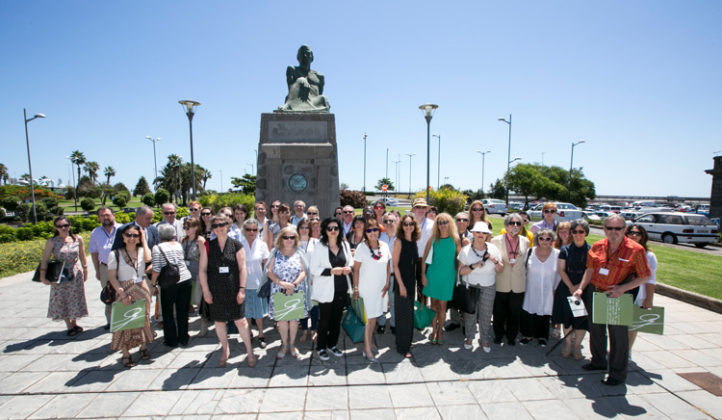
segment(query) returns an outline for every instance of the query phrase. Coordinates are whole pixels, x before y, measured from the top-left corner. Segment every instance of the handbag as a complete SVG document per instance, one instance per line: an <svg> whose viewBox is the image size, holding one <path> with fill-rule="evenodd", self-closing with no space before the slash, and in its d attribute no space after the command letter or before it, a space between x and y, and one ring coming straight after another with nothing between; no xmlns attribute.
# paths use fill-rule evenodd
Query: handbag
<svg viewBox="0 0 722 420"><path fill-rule="evenodd" d="M290 295L279 292L273 293L274 313L274 320L276 321L299 320L305 317L305 296L303 291L299 290Z"/></svg>
<svg viewBox="0 0 722 420"><path fill-rule="evenodd" d="M161 288L167 288L172 286L176 284L180 281L180 271L178 266L170 262L167 256L160 245L158 245L158 249L166 260L166 265L162 267L157 280L158 283Z"/></svg>
<svg viewBox="0 0 722 420"><path fill-rule="evenodd" d="M459 270L457 272L457 279L454 287L452 300L448 303L450 308L455 308L465 313L474 314L476 307L476 303L479 297L479 288L471 287L462 280Z"/></svg>
<svg viewBox="0 0 722 420"><path fill-rule="evenodd" d="M116 292L109 281L101 291L100 295L100 299L103 303L107 304L111 304L116 301Z"/></svg>
<svg viewBox="0 0 722 420"><path fill-rule="evenodd" d="M270 298L270 293L271 285L272 281L268 278L267 273L272 259L275 258L277 250L273 248L270 253L269 257L263 270L263 279L265 280L263 284L261 284L257 290L257 296L266 299Z"/></svg>
<svg viewBox="0 0 722 420"><path fill-rule="evenodd" d="M358 299L351 298L351 303L350 307L354 312L356 316L362 324L362 325L366 325L368 321L367 317L363 298L359 297Z"/></svg>
<svg viewBox="0 0 722 420"><path fill-rule="evenodd" d="M47 263L47 267L45 275L45 279L49 282L59 282L64 272L65 261L50 261ZM37 267L33 276L32 281L37 282L41 282L40 275L41 262Z"/></svg>
<svg viewBox="0 0 722 420"><path fill-rule="evenodd" d="M365 326L361 322L352 309L348 309L345 313L342 322L342 327L349 337L350 340L354 343L358 343L364 341L364 334Z"/></svg>
<svg viewBox="0 0 722 420"><path fill-rule="evenodd" d="M421 330L429 326L436 314L436 312L430 308L424 305L418 301L414 301L414 327Z"/></svg>

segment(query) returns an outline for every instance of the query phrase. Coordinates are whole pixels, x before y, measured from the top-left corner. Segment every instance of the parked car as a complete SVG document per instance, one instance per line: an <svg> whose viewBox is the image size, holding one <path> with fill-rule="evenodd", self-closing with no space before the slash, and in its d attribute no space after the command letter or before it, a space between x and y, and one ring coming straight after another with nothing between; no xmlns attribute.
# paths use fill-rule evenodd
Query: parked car
<svg viewBox="0 0 722 420"><path fill-rule="evenodd" d="M570 203L559 202L555 202L557 209L556 221L569 221L579 219L584 217L583 211ZM544 203L541 203L529 211L529 217L538 219L542 218L542 210Z"/></svg>
<svg viewBox="0 0 722 420"><path fill-rule="evenodd" d="M622 209L622 207L621 206L611 205L601 205L598 210L607 212L620 213Z"/></svg>
<svg viewBox="0 0 722 420"><path fill-rule="evenodd" d="M398 201L396 198L390 197L384 197L383 199L382 197L382 202L387 206L398 206Z"/></svg>
<svg viewBox="0 0 722 420"><path fill-rule="evenodd" d="M646 229L650 238L656 240L660 240L665 243L675 244L680 243L692 243L699 248L704 248L707 244L716 243L718 239L718 226L712 222L705 216L697 214L688 214L679 212L667 213L658 212L660 213L649 213L639 217L634 221Z"/></svg>
<svg viewBox="0 0 722 420"><path fill-rule="evenodd" d="M507 213L507 209L506 205L504 201L499 199L483 199L482 202L488 214L497 214L504 215Z"/></svg>
<svg viewBox="0 0 722 420"><path fill-rule="evenodd" d="M601 221L602 219L595 213L597 212L589 211L583 211L584 218L588 221Z"/></svg>
<svg viewBox="0 0 722 420"><path fill-rule="evenodd" d="M510 202L509 204L509 208L512 209L520 211L523 210L524 206L524 203L520 202Z"/></svg>

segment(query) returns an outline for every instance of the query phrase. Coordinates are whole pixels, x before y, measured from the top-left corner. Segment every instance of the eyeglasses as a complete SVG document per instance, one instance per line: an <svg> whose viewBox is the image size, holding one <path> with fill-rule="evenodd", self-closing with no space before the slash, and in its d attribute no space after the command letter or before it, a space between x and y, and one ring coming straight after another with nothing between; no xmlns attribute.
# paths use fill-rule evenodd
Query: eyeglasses
<svg viewBox="0 0 722 420"><path fill-rule="evenodd" d="M279 205L273 205L272 203L271 208L277 208L281 206Z"/></svg>
<svg viewBox="0 0 722 420"><path fill-rule="evenodd" d="M412 222L404 222L401 224L405 227L413 227L414 225L414 223Z"/></svg>
<svg viewBox="0 0 722 420"><path fill-rule="evenodd" d="M375 206L374 209L385 209L385 207L381 206Z"/></svg>
<svg viewBox="0 0 722 420"><path fill-rule="evenodd" d="M584 230L575 230L570 233L574 234L586 234L586 231Z"/></svg>
<svg viewBox="0 0 722 420"><path fill-rule="evenodd" d="M328 226L326 229L326 231L331 232L339 231L339 226Z"/></svg>
<svg viewBox="0 0 722 420"><path fill-rule="evenodd" d="M197 208L196 208L191 208L190 211L193 212L197 212L201 210Z"/></svg>
<svg viewBox="0 0 722 420"><path fill-rule="evenodd" d="M69 228L70 226L70 224L62 224L60 225L55 225L56 228L61 229Z"/></svg>
<svg viewBox="0 0 722 420"><path fill-rule="evenodd" d="M469 219L463 218L456 218L456 222L469 222Z"/></svg>
<svg viewBox="0 0 722 420"><path fill-rule="evenodd" d="M438 225L443 226L448 225L449 222L445 220L437 221Z"/></svg>
<svg viewBox="0 0 722 420"><path fill-rule="evenodd" d="M220 223L216 224L212 224L211 227L214 229L221 227L223 227L227 226L227 223Z"/></svg>
<svg viewBox="0 0 722 420"><path fill-rule="evenodd" d="M265 211L265 208L261 207L256 207L258 208L254 208L254 211L258 212Z"/></svg>
<svg viewBox="0 0 722 420"><path fill-rule="evenodd" d="M370 229L366 229L366 233L369 233L378 232L381 230L378 228L368 228Z"/></svg>
<svg viewBox="0 0 722 420"><path fill-rule="evenodd" d="M476 208L472 208L471 211L481 211L485 210L482 208L478 208L478 207Z"/></svg>
<svg viewBox="0 0 722 420"><path fill-rule="evenodd" d="M282 239L285 240L295 240L296 236L294 235L290 236L282 236Z"/></svg>
<svg viewBox="0 0 722 420"><path fill-rule="evenodd" d="M553 241L552 240L552 238L550 237L541 237L537 239L541 242Z"/></svg>
<svg viewBox="0 0 722 420"><path fill-rule="evenodd" d="M642 233L639 231L630 231L625 235L630 236L642 236Z"/></svg>
<svg viewBox="0 0 722 420"><path fill-rule="evenodd" d="M307 212L307 215L311 216L315 216L318 215L318 212Z"/></svg>
<svg viewBox="0 0 722 420"><path fill-rule="evenodd" d="M543 210L543 213L548 214L552 213L556 213L556 210L552 209L546 209L548 210Z"/></svg>
<svg viewBox="0 0 722 420"><path fill-rule="evenodd" d="M348 211L344 210L343 213L346 214L352 214L355 212L353 211Z"/></svg>
<svg viewBox="0 0 722 420"><path fill-rule="evenodd" d="M245 231L248 232L257 232L258 230L258 228L252 229L254 228L245 228Z"/></svg>
<svg viewBox="0 0 722 420"><path fill-rule="evenodd" d="M521 226L522 224L521 222L515 221L510 221L508 224L508 225L513 226Z"/></svg>
<svg viewBox="0 0 722 420"><path fill-rule="evenodd" d="M394 220L384 220L383 222L386 224L393 224L394 222Z"/></svg>
<svg viewBox="0 0 722 420"><path fill-rule="evenodd" d="M164 215L174 215L177 213L174 211L172 212L163 212Z"/></svg>
<svg viewBox="0 0 722 420"><path fill-rule="evenodd" d="M309 229L309 226L299 226L298 229L307 229L305 230Z"/></svg>
<svg viewBox="0 0 722 420"><path fill-rule="evenodd" d="M128 233L124 233L123 236L125 236L127 238L131 238L136 239L140 238L140 234Z"/></svg>
<svg viewBox="0 0 722 420"><path fill-rule="evenodd" d="M611 226L604 226L604 229L612 231L620 231L624 229L625 229L625 227Z"/></svg>
<svg viewBox="0 0 722 420"><path fill-rule="evenodd" d="M213 213L209 212L202 212L201 215L204 216L209 216Z"/></svg>

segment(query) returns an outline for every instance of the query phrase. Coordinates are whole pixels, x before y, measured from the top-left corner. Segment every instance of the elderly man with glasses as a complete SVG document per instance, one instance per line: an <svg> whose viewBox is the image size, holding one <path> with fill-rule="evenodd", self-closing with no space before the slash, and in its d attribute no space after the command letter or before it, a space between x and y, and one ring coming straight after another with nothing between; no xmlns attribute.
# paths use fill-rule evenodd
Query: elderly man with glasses
<svg viewBox="0 0 722 420"><path fill-rule="evenodd" d="M604 230L606 238L594 243L588 254L585 272L580 286L572 295L579 299L585 287L591 284L597 292L605 293L611 298L618 298L624 293L645 283L651 275L644 248L624 235L626 226L625 219L618 214L612 214L604 220ZM606 370L609 366L609 373L606 379L601 380L603 384L612 386L622 384L626 381L629 349L628 327L590 323L590 348L592 355L592 361L582 367L586 370ZM607 329L609 333L609 362L607 365ZM592 303L589 298L585 305L590 309Z"/></svg>
<svg viewBox="0 0 722 420"><path fill-rule="evenodd" d="M353 224L354 213L354 209L351 205L347 205L342 208L343 216L343 220L341 221L343 225L342 227L343 231L344 238L348 233L348 232L352 230Z"/></svg>
<svg viewBox="0 0 722 420"><path fill-rule="evenodd" d="M179 241L185 236L185 232L183 226L183 220L176 219L177 209L176 205L173 203L164 203L162 206L163 219L156 224L156 228L160 227L160 226L165 224L169 224L173 227L175 231L175 235L174 240Z"/></svg>

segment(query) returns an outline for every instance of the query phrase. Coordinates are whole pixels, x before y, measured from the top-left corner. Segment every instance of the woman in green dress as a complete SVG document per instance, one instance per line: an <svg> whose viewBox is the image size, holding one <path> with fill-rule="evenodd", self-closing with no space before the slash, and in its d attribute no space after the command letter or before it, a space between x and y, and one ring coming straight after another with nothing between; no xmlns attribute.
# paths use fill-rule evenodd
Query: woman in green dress
<svg viewBox="0 0 722 420"><path fill-rule="evenodd" d="M440 213L435 220L432 239L427 243L423 258L422 273L423 294L431 298L431 307L436 313L432 323L432 334L430 340L432 344L443 344L442 334L446 316L447 304L452 298L456 275L456 258L461 248L459 236L453 218L447 213Z"/></svg>

